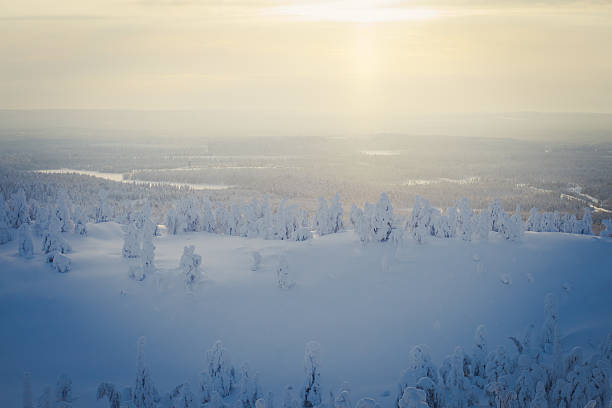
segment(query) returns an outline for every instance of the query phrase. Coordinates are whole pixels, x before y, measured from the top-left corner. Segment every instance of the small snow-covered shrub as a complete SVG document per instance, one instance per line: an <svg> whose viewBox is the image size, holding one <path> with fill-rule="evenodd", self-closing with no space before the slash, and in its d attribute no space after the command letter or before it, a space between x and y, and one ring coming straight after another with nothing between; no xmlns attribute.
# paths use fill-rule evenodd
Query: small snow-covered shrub
<svg viewBox="0 0 612 408"><path fill-rule="evenodd" d="M61 273L65 273L71 271L71 260L66 256L56 251L52 256L50 261L53 267L57 272Z"/></svg>

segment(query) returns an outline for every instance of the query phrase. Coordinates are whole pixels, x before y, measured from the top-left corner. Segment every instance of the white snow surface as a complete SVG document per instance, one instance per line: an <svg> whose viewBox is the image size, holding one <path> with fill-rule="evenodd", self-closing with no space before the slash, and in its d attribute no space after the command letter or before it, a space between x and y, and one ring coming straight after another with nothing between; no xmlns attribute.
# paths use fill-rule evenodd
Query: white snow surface
<svg viewBox="0 0 612 408"><path fill-rule="evenodd" d="M612 328L612 239L556 233L527 233L519 244L493 236L488 242L429 238L424 245L408 240L396 250L391 242L363 245L352 230L303 242L270 241L204 233L192 233L154 238L156 273L139 283L128 278L129 262L122 257L123 232L117 223L87 224L88 237L62 233L73 247L71 271L62 275L46 264L37 243L33 260L19 257L16 240L0 247L0 407L21 406L23 372L31 372L32 390L35 398L63 372L73 378L74 407L107 407L107 401L95 401L96 386L103 381L132 386L136 375L136 341L141 335L147 338L146 362L160 393L188 380L196 390L205 364L205 351L221 339L237 369L246 360L259 377L263 392L272 391L279 405L286 385L299 389L304 383L303 348L311 340L319 342L322 392L335 391L345 381L350 383L352 401L371 396L384 408L394 406L398 377L408 363L408 353L415 344L428 344L436 365L458 345L471 351L475 328L482 323L487 327L489 350L500 344L512 349L508 336L521 335L529 324L542 325L545 295L552 291L559 299L563 348L581 345L588 353L596 348ZM202 279L198 286L188 291L178 265L184 246L193 245L202 257ZM288 291L277 288L275 272L281 255L286 257L295 286ZM256 272L251 267L253 250L263 255ZM500 276L508 276L512 284L500 283Z"/></svg>

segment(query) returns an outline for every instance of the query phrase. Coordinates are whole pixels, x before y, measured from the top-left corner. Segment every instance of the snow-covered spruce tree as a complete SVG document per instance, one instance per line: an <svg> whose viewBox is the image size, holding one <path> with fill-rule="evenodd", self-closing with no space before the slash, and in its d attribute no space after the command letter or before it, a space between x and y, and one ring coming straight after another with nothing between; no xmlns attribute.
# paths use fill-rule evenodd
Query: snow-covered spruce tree
<svg viewBox="0 0 612 408"><path fill-rule="evenodd" d="M222 342L219 340L206 352L207 370L204 380L208 383L202 385L211 397L216 393L223 397L228 397L236 385L235 372L230 360L229 354L223 346Z"/></svg>
<svg viewBox="0 0 612 408"><path fill-rule="evenodd" d="M56 385L55 392L55 398L56 402L55 406L58 407L66 408L70 407L73 401L72 390L72 380L65 374L61 374L58 378Z"/></svg>
<svg viewBox="0 0 612 408"><path fill-rule="evenodd" d="M585 207L584 211L584 215L581 223L582 225L581 232L579 233L586 235L593 235L593 233L592 226L593 222L591 214L590 209L589 207Z"/></svg>
<svg viewBox="0 0 612 408"><path fill-rule="evenodd" d="M315 341L310 341L306 344L304 358L305 384L303 390L302 397L303 407L315 407L320 405L322 400L322 395L320 381L320 344Z"/></svg>
<svg viewBox="0 0 612 408"><path fill-rule="evenodd" d="M404 392L402 396L398 403L398 408L430 408L426 401L426 395L424 391L413 387L409 387L404 390Z"/></svg>
<svg viewBox="0 0 612 408"><path fill-rule="evenodd" d="M202 230L210 233L215 232L215 218L214 213L212 209L212 204L209 198L205 197L202 204L202 218L201 222Z"/></svg>
<svg viewBox="0 0 612 408"><path fill-rule="evenodd" d="M321 236L331 233L330 218L330 214L327 202L325 198L319 196L318 200L319 204L315 219L315 225L317 233Z"/></svg>
<svg viewBox="0 0 612 408"><path fill-rule="evenodd" d="M132 399L133 408L156 408L159 400L159 396L144 360L145 337L140 337L137 344L137 366L136 379Z"/></svg>
<svg viewBox="0 0 612 408"><path fill-rule="evenodd" d="M607 238L612 237L612 220L609 219L601 220L601 225L602 227L600 233L599 231L599 236L603 238Z"/></svg>
<svg viewBox="0 0 612 408"><path fill-rule="evenodd" d="M428 347L424 345L417 345L412 348L409 354L408 366L401 374L398 383L398 391L395 404L399 406L399 402L407 388L416 386L420 379L425 378L429 378L432 384L427 384L430 389L432 399L441 400L440 391L438 385L438 371L434 364L432 363ZM440 400L437 404L432 404L432 408L442 405Z"/></svg>
<svg viewBox="0 0 612 408"><path fill-rule="evenodd" d="M133 259L139 258L141 255L141 245L142 235L134 222L130 222L125 228L124 241L122 252L124 258Z"/></svg>
<svg viewBox="0 0 612 408"><path fill-rule="evenodd" d="M508 215L503 211L497 221L497 228L499 233L503 235L506 240L515 241L519 241L522 239L523 233L522 221L514 219L516 218Z"/></svg>
<svg viewBox="0 0 612 408"><path fill-rule="evenodd" d="M506 217L506 215L498 199L494 199L494 201L489 205L488 210L489 217L491 221L491 230L495 232L501 232L501 227Z"/></svg>
<svg viewBox="0 0 612 408"><path fill-rule="evenodd" d="M363 211L358 207L354 204L352 204L349 216L349 220L351 225L356 232L357 232L360 221L363 216Z"/></svg>
<svg viewBox="0 0 612 408"><path fill-rule="evenodd" d="M182 255L180 260L179 267L184 275L186 287L192 290L196 284L200 281L201 277L201 272L199 268L202 262L202 256L195 254L195 245L185 246L184 251Z"/></svg>
<svg viewBox="0 0 612 408"><path fill-rule="evenodd" d="M384 191L380 196L375 208L372 224L373 228L372 232L375 240L381 242L385 242L390 238L393 226L392 227L393 215L393 210L388 196Z"/></svg>
<svg viewBox="0 0 612 408"><path fill-rule="evenodd" d="M74 230L74 225L71 217L72 209L72 203L68 195L65 190L61 189L58 193L58 202L55 210L55 214L56 218L60 221L60 232L70 232Z"/></svg>
<svg viewBox="0 0 612 408"><path fill-rule="evenodd" d="M257 373L253 374L250 370L248 364L244 363L241 368L241 375L239 383L240 391L239 399L241 402L241 408L255 408L255 404L261 395L261 391L259 387L258 377Z"/></svg>
<svg viewBox="0 0 612 408"><path fill-rule="evenodd" d="M243 207L243 212L242 223L240 227L241 236L253 238L259 236L258 225L258 203L256 199L254 199Z"/></svg>
<svg viewBox="0 0 612 408"><path fill-rule="evenodd" d="M470 373L465 367L469 367L469 360L464 353L462 348L458 346L452 356L448 356L440 369L440 376L445 389L444 393L448 403L455 407L459 408L473 406L477 401L475 389L471 382L469 377Z"/></svg>
<svg viewBox="0 0 612 408"><path fill-rule="evenodd" d="M235 203L231 205L231 210L229 218L228 227L228 234L234 236L241 236L240 226L244 223L242 221L242 214L240 210L240 206Z"/></svg>
<svg viewBox="0 0 612 408"><path fill-rule="evenodd" d="M278 288L286 290L292 288L295 284L290 278L288 261L285 256L280 256L278 264L276 270L276 281Z"/></svg>
<svg viewBox="0 0 612 408"><path fill-rule="evenodd" d="M542 224L542 216L540 213L537 209L538 208L533 207L530 211L529 216L526 223L525 228L527 231L540 232L542 229L541 222Z"/></svg>
<svg viewBox="0 0 612 408"><path fill-rule="evenodd" d="M216 208L215 215L215 232L219 234L229 234L229 218L227 210L224 205L220 205Z"/></svg>
<svg viewBox="0 0 612 408"><path fill-rule="evenodd" d="M87 234L87 216L84 210L80 207L76 207L74 211L74 217L73 215L74 223L74 233L79 235L86 236Z"/></svg>
<svg viewBox="0 0 612 408"><path fill-rule="evenodd" d="M97 223L107 222L111 220L112 215L111 211L107 203L107 190L100 190L98 203L94 211L94 222Z"/></svg>
<svg viewBox="0 0 612 408"><path fill-rule="evenodd" d="M545 318L541 329L540 342L540 346L543 352L547 354L552 354L557 341L558 331L558 319L559 315L557 301L556 297L552 293L548 293L545 298Z"/></svg>
<svg viewBox="0 0 612 408"><path fill-rule="evenodd" d="M102 399L106 397L109 404L109 408L120 408L121 404L121 394L117 388L111 383L101 383L98 387L96 396L97 400Z"/></svg>
<svg viewBox="0 0 612 408"><path fill-rule="evenodd" d="M427 200L424 199L419 196L416 196L412 212L405 228L411 232L413 238L419 243L423 243L428 235L431 235L433 220L435 212Z"/></svg>
<svg viewBox="0 0 612 408"><path fill-rule="evenodd" d="M46 260L51 263L56 253L62 254L70 252L71 248L67 241L61 236L60 227L60 222L55 218L53 218L50 223L47 231L43 234L42 243L42 252L47 255Z"/></svg>
<svg viewBox="0 0 612 408"><path fill-rule="evenodd" d="M330 233L336 233L344 230L344 225L343 216L344 212L337 192L336 195L330 200L329 213L329 221Z"/></svg>
<svg viewBox="0 0 612 408"><path fill-rule="evenodd" d="M474 384L482 390L486 384L486 362L488 353L487 342L487 331L485 325L479 325L476 329L474 337L474 345L472 355L472 373L474 380Z"/></svg>
<svg viewBox="0 0 612 408"><path fill-rule="evenodd" d="M30 232L30 228L28 224L23 224L19 227L18 234L18 252L19 256L24 258L29 259L33 257L33 246L32 237Z"/></svg>
<svg viewBox="0 0 612 408"><path fill-rule="evenodd" d="M373 232L373 223L375 207L371 203L366 202L364 206L363 216L360 217L357 229L358 234L362 243L366 243L370 242L374 239Z"/></svg>
<svg viewBox="0 0 612 408"><path fill-rule="evenodd" d="M21 187L17 193L12 196L9 205L9 225L13 228L18 229L22 224L30 222L29 213L25 191Z"/></svg>
<svg viewBox="0 0 612 408"><path fill-rule="evenodd" d="M177 213L175 208L171 208L168 213L166 219L166 221L167 231L169 235L175 235L179 233L181 228L181 221L180 221Z"/></svg>
<svg viewBox="0 0 612 408"><path fill-rule="evenodd" d="M154 263L154 256L155 247L153 243L153 237L155 233L156 226L147 218L144 222L143 229L143 233L141 255L143 275L143 278L149 275L154 273L156 269Z"/></svg>
<svg viewBox="0 0 612 408"><path fill-rule="evenodd" d="M24 375L23 384L23 408L33 408L33 404L31 384L31 377L30 373L26 372Z"/></svg>
<svg viewBox="0 0 612 408"><path fill-rule="evenodd" d="M0 245L8 242L13 238L9 230L10 222L7 210L6 202L5 202L3 194L0 191Z"/></svg>
<svg viewBox="0 0 612 408"><path fill-rule="evenodd" d="M469 202L467 198L463 198L458 202L459 212L457 222L459 232L462 240L471 242L474 228L474 213L470 206Z"/></svg>

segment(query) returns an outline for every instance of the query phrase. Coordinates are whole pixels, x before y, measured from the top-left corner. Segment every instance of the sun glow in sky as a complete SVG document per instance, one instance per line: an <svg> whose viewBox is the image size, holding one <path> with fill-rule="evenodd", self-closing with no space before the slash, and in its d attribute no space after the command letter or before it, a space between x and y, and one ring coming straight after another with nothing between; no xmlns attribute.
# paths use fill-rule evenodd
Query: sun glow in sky
<svg viewBox="0 0 612 408"><path fill-rule="evenodd" d="M440 12L432 8L414 7L399 7L394 3L372 0L356 0L348 1L315 2L294 4L268 8L263 11L263 15L281 16L309 21L328 21L362 23L376 23L398 21L416 21L433 19L440 16Z"/></svg>
<svg viewBox="0 0 612 408"><path fill-rule="evenodd" d="M568 111L612 112L612 54L608 49L612 39L612 7L610 1L532 0L253 0L249 1L205 0L26 0L5 3L0 11L0 108L212 109L239 112L276 112L280 122L295 125L290 119L299 113L301 118L341 117L352 122L379 123L393 129L393 118L411 114L445 112Z"/></svg>

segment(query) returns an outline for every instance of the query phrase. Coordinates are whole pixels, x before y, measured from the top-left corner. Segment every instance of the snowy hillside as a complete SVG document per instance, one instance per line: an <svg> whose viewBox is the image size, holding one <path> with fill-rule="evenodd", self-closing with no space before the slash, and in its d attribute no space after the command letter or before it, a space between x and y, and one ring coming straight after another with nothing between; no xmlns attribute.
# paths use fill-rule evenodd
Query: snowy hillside
<svg viewBox="0 0 612 408"><path fill-rule="evenodd" d="M195 232L153 237L156 270L141 281L130 278L130 261L122 256L125 228L113 222L87 224L88 235L62 234L72 248L70 273L60 274L47 264L36 240L33 259L18 257L18 239L0 246L0 320L2 324L0 378L0 407L21 405L24 372L31 372L31 389L35 399L64 372L72 379L73 407L109 407L107 400L95 400L99 383L110 382L120 389L134 386L137 365L136 344L141 335L146 337L144 361L161 395L188 380L196 399L200 399L201 372L207 370L206 351L221 339L235 369L236 384L240 382L243 362L248 362L251 374L258 373L260 395L271 406L287 406L286 386L293 386L293 397L300 401L300 390L305 384L304 350L309 341L318 341L322 403L330 404L329 393L334 392L337 407L350 393L351 407L361 398L371 397L384 408L396 407L400 375L414 360L411 350L417 345L426 344L434 365L440 367L458 344L467 353L474 351L476 327L485 325L489 352L502 344L512 360L518 352L509 335L522 340L529 325L533 325L533 347L540 347L546 295L551 292L558 303L560 340L565 354L574 346L582 347L587 361L612 329L612 240L586 235L526 232L521 242L512 242L491 231L489 241L429 238L422 245L413 240L363 244L352 230L300 242L268 240ZM202 259L201 278L186 286L185 263L180 261L185 247L193 245ZM241 387L236 385L236 390L223 402L234 407ZM283 266L284 289L279 287L278 264ZM479 403L487 405L487 393L481 390Z"/></svg>

